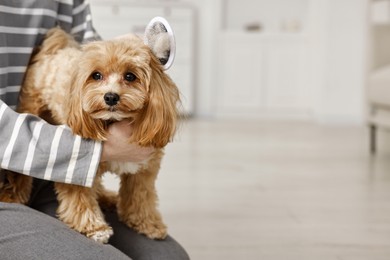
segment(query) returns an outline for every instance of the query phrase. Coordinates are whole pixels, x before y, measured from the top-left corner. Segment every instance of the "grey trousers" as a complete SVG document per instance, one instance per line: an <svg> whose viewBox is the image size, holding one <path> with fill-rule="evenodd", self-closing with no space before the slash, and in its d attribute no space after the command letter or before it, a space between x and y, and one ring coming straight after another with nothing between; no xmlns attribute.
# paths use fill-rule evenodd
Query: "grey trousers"
<svg viewBox="0 0 390 260"><path fill-rule="evenodd" d="M186 260L190 258L182 247L172 238L168 236L165 240L159 241L155 240L151 240L142 235L140 235L120 222L115 212L104 212L108 223L114 228L114 235L111 237L108 245L102 245L91 240L69 228L60 221L53 217L58 206L52 183L46 181L36 180L34 183L34 188L30 202L28 206L16 204L0 203L0 259L5 260L23 260L27 259L48 260L54 259L85 260L91 259L98 260L107 260L111 259L116 260L126 259L143 260L149 259L158 260Z"/></svg>

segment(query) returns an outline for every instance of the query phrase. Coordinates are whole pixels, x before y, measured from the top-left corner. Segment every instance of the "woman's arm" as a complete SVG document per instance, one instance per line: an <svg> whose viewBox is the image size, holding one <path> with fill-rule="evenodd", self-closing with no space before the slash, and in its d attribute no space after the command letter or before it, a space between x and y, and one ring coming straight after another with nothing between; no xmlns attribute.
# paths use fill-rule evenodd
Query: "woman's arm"
<svg viewBox="0 0 390 260"><path fill-rule="evenodd" d="M100 142L83 139L78 136L74 136L69 128L62 126L54 126L47 123L37 117L27 114L18 114L8 107L4 102L0 101L0 156L1 168L32 176L37 178L86 186L91 186L100 160L102 145Z"/></svg>

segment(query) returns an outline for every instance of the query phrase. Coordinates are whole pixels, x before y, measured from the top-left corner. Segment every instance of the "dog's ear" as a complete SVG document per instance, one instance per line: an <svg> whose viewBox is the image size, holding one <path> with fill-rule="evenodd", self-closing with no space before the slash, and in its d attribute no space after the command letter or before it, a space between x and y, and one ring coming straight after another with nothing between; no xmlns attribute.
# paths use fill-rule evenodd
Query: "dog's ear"
<svg viewBox="0 0 390 260"><path fill-rule="evenodd" d="M175 40L174 33L171 27L168 22L164 18L160 17L154 17L149 23L146 28L144 36L144 43L150 48L152 52L158 59L165 70L171 67L173 63L175 55Z"/></svg>
<svg viewBox="0 0 390 260"><path fill-rule="evenodd" d="M158 148L162 148L172 139L175 132L178 115L178 104L180 101L178 88L168 75L163 72L172 65L175 54L175 42L173 32L167 21L161 17L156 17L147 25L144 37L144 43L149 47L151 60L150 65L152 72L150 77L148 102L135 119L133 125L134 127L131 141L136 142L142 146L146 146L151 145Z"/></svg>
<svg viewBox="0 0 390 260"><path fill-rule="evenodd" d="M84 138L86 138L103 141L106 140L106 133L103 121L91 118L89 114L84 111L82 107L82 96L83 96L81 92L82 88L85 83L85 76L81 75L77 70L73 76L70 92L69 94L71 98L68 99L66 108L67 108L66 114L68 115L67 121L67 125L71 128L74 134L79 135Z"/></svg>
<svg viewBox="0 0 390 260"><path fill-rule="evenodd" d="M176 126L178 115L179 92L175 84L167 74L165 74L161 65L157 59L151 53L151 61L150 65L152 70L149 89L149 97L146 106L141 110L139 115L134 122L134 132L132 136L132 140L143 146L153 145L155 147L160 148L165 146L172 138L176 130Z"/></svg>

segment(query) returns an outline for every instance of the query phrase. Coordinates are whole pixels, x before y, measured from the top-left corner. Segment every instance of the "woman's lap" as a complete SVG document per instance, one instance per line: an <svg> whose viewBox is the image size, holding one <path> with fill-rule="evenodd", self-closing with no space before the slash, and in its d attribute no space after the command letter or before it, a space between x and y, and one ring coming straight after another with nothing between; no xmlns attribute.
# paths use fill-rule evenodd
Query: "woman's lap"
<svg viewBox="0 0 390 260"><path fill-rule="evenodd" d="M0 203L0 221L1 225L0 232L0 245L1 259L7 260L44 259L88 259L99 259L103 260L108 259L130 259L110 245L100 245L70 229L61 222L53 218L32 209L26 206L18 204Z"/></svg>
<svg viewBox="0 0 390 260"><path fill-rule="evenodd" d="M116 213L112 212L104 212L107 222L114 228L114 233L109 242L110 245L101 245L68 228L61 222L53 218L48 217L45 215L55 216L55 212L58 204L54 192L52 183L38 180L34 182L34 188L29 205L31 208L25 206L1 203L0 209L4 214L0 214L0 224L8 226L7 230L2 229L0 232L0 249L8 243L12 243L11 247L4 247L5 251L15 250L18 254L18 248L22 248L20 254L24 254L27 247L32 249L30 253L39 252L51 254L55 256L59 255L56 259L93 259L112 259L128 259L117 250L118 249L133 259L167 259L171 260L178 259L190 259L185 251L175 240L168 236L165 240L151 240L129 228L119 221ZM64 253L64 257L56 252L57 247L59 251ZM26 259L25 257L20 258L14 257L8 259ZM50 259L39 255L39 259ZM33 256L27 259L35 259ZM44 212L46 215L39 213Z"/></svg>

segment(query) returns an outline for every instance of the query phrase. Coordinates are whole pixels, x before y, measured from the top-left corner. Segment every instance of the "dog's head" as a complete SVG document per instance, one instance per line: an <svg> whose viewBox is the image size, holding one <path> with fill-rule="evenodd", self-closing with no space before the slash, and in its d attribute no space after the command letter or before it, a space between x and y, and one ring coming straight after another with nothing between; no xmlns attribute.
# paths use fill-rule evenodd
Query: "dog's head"
<svg viewBox="0 0 390 260"><path fill-rule="evenodd" d="M177 105L179 101L179 93L175 84L164 71L160 62L145 43L136 36L129 35L123 38L106 41L91 42L82 47L82 54L78 66L74 68L73 80L69 99L68 124L76 134L90 138L104 140L106 135L106 127L108 123L125 119L132 119L134 131L130 141L143 146L150 145L157 147L163 147L169 142L175 132L177 116L178 116Z"/></svg>

